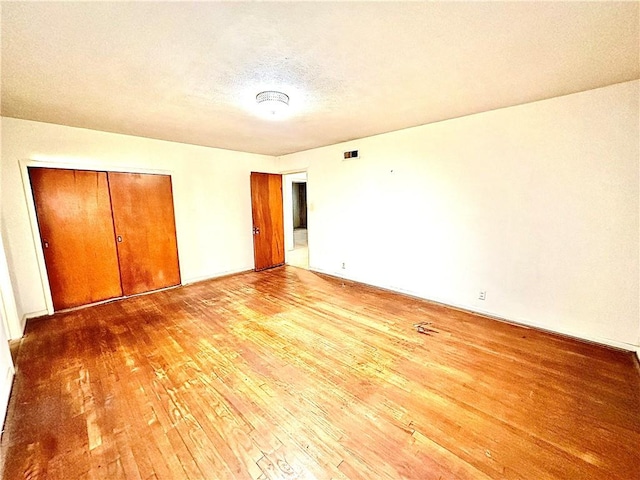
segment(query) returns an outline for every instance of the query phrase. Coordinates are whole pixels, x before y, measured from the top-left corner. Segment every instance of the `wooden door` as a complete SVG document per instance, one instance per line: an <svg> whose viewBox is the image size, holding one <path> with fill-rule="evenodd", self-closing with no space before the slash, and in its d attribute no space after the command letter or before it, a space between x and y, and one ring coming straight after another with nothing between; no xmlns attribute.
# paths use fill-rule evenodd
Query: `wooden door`
<svg viewBox="0 0 640 480"><path fill-rule="evenodd" d="M282 175L251 172L251 187L254 251L254 263L256 271L279 266L284 264L284 237L283 214Z"/></svg>
<svg viewBox="0 0 640 480"><path fill-rule="evenodd" d="M123 294L130 295L180 284L180 279L172 192L171 177L167 175L142 174L109 172L108 176L116 235Z"/></svg>
<svg viewBox="0 0 640 480"><path fill-rule="evenodd" d="M122 295L107 179L107 174L103 172L39 168L28 168L29 173L54 309L57 310L92 303Z"/></svg>

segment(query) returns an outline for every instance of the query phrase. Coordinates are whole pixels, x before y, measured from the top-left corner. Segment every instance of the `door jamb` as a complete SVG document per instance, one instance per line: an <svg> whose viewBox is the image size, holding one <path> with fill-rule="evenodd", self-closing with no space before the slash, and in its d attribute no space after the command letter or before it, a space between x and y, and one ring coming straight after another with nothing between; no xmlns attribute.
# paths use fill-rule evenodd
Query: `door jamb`
<svg viewBox="0 0 640 480"><path fill-rule="evenodd" d="M284 189L284 181L286 176L291 174L304 173L306 174L307 194L307 231L309 231L309 227L308 202L308 189L309 177L308 168L298 169L288 170L280 173L283 178L283 191ZM291 212L285 212L285 202L283 201L283 214L286 219L288 214L290 216ZM285 239L285 265L287 260L286 237ZM307 243L308 253L310 250L308 236L307 239ZM284 201L284 190L283 192L283 199Z"/></svg>

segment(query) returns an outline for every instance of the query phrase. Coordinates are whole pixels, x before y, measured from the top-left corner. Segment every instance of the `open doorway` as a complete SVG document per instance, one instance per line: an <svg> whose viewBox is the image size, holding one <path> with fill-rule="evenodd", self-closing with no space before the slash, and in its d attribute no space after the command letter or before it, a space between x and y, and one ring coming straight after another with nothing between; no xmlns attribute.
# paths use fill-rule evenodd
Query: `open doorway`
<svg viewBox="0 0 640 480"><path fill-rule="evenodd" d="M297 173L284 175L283 189L284 191L283 199L285 236L285 262L289 265L309 269L308 242L307 203L307 176L306 172L301 172Z"/></svg>

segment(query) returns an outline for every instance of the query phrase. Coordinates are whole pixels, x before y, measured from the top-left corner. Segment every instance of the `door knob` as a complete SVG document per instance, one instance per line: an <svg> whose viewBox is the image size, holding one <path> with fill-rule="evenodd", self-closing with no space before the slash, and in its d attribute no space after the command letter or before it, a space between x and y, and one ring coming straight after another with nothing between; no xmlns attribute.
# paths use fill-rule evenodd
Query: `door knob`
<svg viewBox="0 0 640 480"><path fill-rule="evenodd" d="M117 240L118 242L122 242L123 241L122 236L117 236Z"/></svg>
<svg viewBox="0 0 640 480"><path fill-rule="evenodd" d="M49 242L45 240L43 243L44 243L44 248L49 248Z"/></svg>

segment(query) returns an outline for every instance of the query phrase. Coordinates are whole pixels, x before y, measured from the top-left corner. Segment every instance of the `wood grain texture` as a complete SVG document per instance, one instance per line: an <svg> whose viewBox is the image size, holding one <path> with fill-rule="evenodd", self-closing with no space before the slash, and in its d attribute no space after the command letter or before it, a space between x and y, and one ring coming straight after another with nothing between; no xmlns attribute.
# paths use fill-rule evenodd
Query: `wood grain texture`
<svg viewBox="0 0 640 480"><path fill-rule="evenodd" d="M162 175L109 172L108 176L116 235L123 239L117 243L123 294L131 295L180 284L180 276L177 247L171 179L170 175Z"/></svg>
<svg viewBox="0 0 640 480"><path fill-rule="evenodd" d="M112 219L107 176L105 172L41 168L28 168L34 199L53 304L56 310L92 303L122 295Z"/></svg>
<svg viewBox="0 0 640 480"><path fill-rule="evenodd" d="M254 231L254 258L255 270L258 271L283 265L285 260L284 241L283 198L282 187L282 175L252 172L250 176L252 205L252 215Z"/></svg>
<svg viewBox="0 0 640 480"><path fill-rule="evenodd" d="M26 334L16 352L17 373L1 445L4 479L60 479L93 478L160 479L628 479L637 478L640 461L640 374L632 354L493 320L424 301L290 267L261 272L251 272L29 321ZM419 334L413 325L428 321L428 334Z"/></svg>

